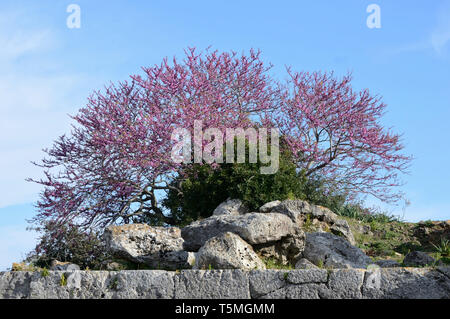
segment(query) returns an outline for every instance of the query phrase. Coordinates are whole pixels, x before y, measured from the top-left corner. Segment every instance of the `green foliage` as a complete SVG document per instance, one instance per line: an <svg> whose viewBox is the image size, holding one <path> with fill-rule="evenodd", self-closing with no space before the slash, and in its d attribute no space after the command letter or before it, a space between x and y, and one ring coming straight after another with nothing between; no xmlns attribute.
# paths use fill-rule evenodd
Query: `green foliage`
<svg viewBox="0 0 450 319"><path fill-rule="evenodd" d="M43 270L41 272L41 276L45 278L46 277L49 275L49 272L47 268L43 268Z"/></svg>
<svg viewBox="0 0 450 319"><path fill-rule="evenodd" d="M256 211L265 203L276 200L295 199L307 200L311 203L328 207L332 209L342 205L345 201L345 195L325 191L325 182L316 177L306 177L304 173L297 170L291 155L288 151L280 151L279 170L274 174L261 174L259 169L267 164L257 163L225 163L216 168L212 168L208 165L193 164L186 167L184 171L185 175L181 185L182 193L175 190L169 190L163 204L169 210L172 217L176 220L178 225L185 225L197 219L209 217L217 206L228 198L240 198L251 211ZM174 184L179 182L174 180Z"/></svg>
<svg viewBox="0 0 450 319"><path fill-rule="evenodd" d="M319 260L317 266L321 269L325 268L324 267L324 264L322 260Z"/></svg>
<svg viewBox="0 0 450 319"><path fill-rule="evenodd" d="M62 274L60 280L60 286L66 286L67 284L67 279L65 275L66 274Z"/></svg>
<svg viewBox="0 0 450 319"><path fill-rule="evenodd" d="M88 233L80 231L78 228L69 226L58 226L49 223L38 229L42 234L35 250L28 255L27 260L31 260L34 264L40 267L50 267L51 261L55 259L62 262L69 262L77 264L82 268L100 269L102 263L107 257L105 244L97 233Z"/></svg>
<svg viewBox="0 0 450 319"><path fill-rule="evenodd" d="M118 286L118 278L116 277L113 279L112 279L109 285L109 288L112 290L117 290Z"/></svg>
<svg viewBox="0 0 450 319"><path fill-rule="evenodd" d="M286 265L282 263L278 260L274 258L267 258L261 257L262 260L265 264L267 269L273 269L288 270L292 270L294 269L293 265L289 264Z"/></svg>
<svg viewBox="0 0 450 319"><path fill-rule="evenodd" d="M366 208L364 208L362 204L358 203L353 203L349 204L344 203L336 205L333 208L329 206L325 205L324 206L328 207L338 214L338 215L347 217L365 222L372 223L371 226L374 224L375 228L377 223L389 223L397 221L400 221L399 217L383 212L376 212Z"/></svg>
<svg viewBox="0 0 450 319"><path fill-rule="evenodd" d="M438 254L439 253L441 256L446 257L450 257L450 241L444 238L442 238L441 241L441 243L437 245L433 244L432 244Z"/></svg>
<svg viewBox="0 0 450 319"><path fill-rule="evenodd" d="M423 222L424 226L427 227L433 227L434 225L433 221L429 220L427 220Z"/></svg>

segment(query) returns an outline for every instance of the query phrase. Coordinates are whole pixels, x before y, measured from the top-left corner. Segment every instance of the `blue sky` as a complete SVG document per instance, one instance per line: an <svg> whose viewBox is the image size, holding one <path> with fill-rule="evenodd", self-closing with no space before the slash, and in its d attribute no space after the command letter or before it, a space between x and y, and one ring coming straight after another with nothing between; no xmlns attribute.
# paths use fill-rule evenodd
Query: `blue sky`
<svg viewBox="0 0 450 319"><path fill-rule="evenodd" d="M385 124L403 134L407 152L415 157L410 174L404 178L406 185L402 188L411 202L407 207L388 207L392 211L410 221L430 219L450 219L450 203L448 191L450 147L448 121L450 114L450 1L334 1L194 1L53 1L1 1L0 9L0 269L4 269L34 247L36 234L26 231L26 221L34 215L32 203L37 199L39 187L24 181L26 177L39 177L41 172L29 163L42 157L41 149L49 146L55 138L69 130L70 120L66 114L73 114L85 104L88 94L108 83L127 79L128 75L140 72L140 67L158 63L166 56L182 56L184 48L191 47L243 51L253 48L261 48L264 59L274 64L273 73L281 79L285 78L285 64L299 70L334 70L338 76L353 71L355 88L369 88L374 94L380 94L388 105L388 112L384 119ZM368 4L377 3L381 9L381 29L369 29L366 24ZM81 7L81 29L68 29L66 7L73 3Z"/></svg>

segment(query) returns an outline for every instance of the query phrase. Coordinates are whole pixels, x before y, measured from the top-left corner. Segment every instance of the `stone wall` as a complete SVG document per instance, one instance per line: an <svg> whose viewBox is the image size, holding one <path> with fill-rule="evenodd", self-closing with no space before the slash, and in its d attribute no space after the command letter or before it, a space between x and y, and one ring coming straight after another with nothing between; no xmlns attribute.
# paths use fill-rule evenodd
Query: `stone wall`
<svg viewBox="0 0 450 319"><path fill-rule="evenodd" d="M188 270L177 272L159 270L113 271L75 271L71 272L51 271L46 274L38 272L0 272L0 298L160 298L171 299L208 298L233 298L238 299L261 298L286 298L290 299L303 298L313 299L326 298L450 298L450 268L387 268L374 270L350 269L327 270L323 269L281 270L254 270L250 271L236 270Z"/></svg>

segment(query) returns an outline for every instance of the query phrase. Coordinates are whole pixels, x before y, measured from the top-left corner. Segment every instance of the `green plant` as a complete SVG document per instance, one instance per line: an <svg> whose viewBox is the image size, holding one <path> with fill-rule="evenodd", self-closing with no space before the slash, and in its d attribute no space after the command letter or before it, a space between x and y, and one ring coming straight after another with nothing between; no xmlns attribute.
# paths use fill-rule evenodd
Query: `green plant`
<svg viewBox="0 0 450 319"><path fill-rule="evenodd" d="M282 263L278 260L274 258L262 258L262 259L265 264L267 269L277 269L290 270L294 269L293 265L289 264L284 264Z"/></svg>
<svg viewBox="0 0 450 319"><path fill-rule="evenodd" d="M45 224L32 229L42 233L35 250L27 255L27 260L32 260L35 265L39 267L46 268L50 267L52 259L64 262L70 262L78 265L82 268L100 269L103 261L108 259L108 255L105 243L100 237L100 233L93 232L85 232L74 226L68 225L59 225L53 222L46 222Z"/></svg>
<svg viewBox="0 0 450 319"><path fill-rule="evenodd" d="M267 164L259 163L223 163L214 168L208 165L192 164L186 166L183 171L183 175L175 177L171 183L172 187L167 193L167 197L163 200L163 204L170 212L171 218L175 219L177 224L182 226L198 219L209 217L217 206L229 197L241 199L250 211L256 211L265 203L276 200L297 199L305 200L313 204L324 206L333 210L343 205L346 198L345 194L341 194L337 188L331 189L326 181L317 176L308 176L302 171L297 170L292 154L285 149L281 139L280 148L279 170L274 174L261 174L260 168ZM144 220L144 222L154 223L154 220Z"/></svg>
<svg viewBox="0 0 450 319"><path fill-rule="evenodd" d="M325 268L324 267L324 262L321 260L319 260L317 264L317 266L321 269Z"/></svg>
<svg viewBox="0 0 450 319"><path fill-rule="evenodd" d="M50 274L49 273L48 269L44 267L42 271L41 272L41 276L45 278L46 277Z"/></svg>
<svg viewBox="0 0 450 319"><path fill-rule="evenodd" d="M441 242L438 245L432 244L436 251L437 252L442 256L446 257L450 257L450 241L444 238L441 238Z"/></svg>
<svg viewBox="0 0 450 319"><path fill-rule="evenodd" d="M210 271L213 270L213 266L210 264L209 263L208 268Z"/></svg>
<svg viewBox="0 0 450 319"><path fill-rule="evenodd" d="M311 232L314 231L313 223L312 222L311 215L309 214L307 214L305 221L303 225L303 229L307 232Z"/></svg>
<svg viewBox="0 0 450 319"><path fill-rule="evenodd" d="M111 280L109 287L109 288L113 290L117 290L118 286L118 279L116 276L115 278Z"/></svg>
<svg viewBox="0 0 450 319"><path fill-rule="evenodd" d="M427 220L423 222L423 225L426 227L432 227L434 226L433 221L429 220Z"/></svg>
<svg viewBox="0 0 450 319"><path fill-rule="evenodd" d="M67 284L67 279L65 275L66 274L62 274L60 280L60 286L66 286Z"/></svg>
<svg viewBox="0 0 450 319"><path fill-rule="evenodd" d="M286 271L283 275L284 280L287 281L289 273L287 272Z"/></svg>

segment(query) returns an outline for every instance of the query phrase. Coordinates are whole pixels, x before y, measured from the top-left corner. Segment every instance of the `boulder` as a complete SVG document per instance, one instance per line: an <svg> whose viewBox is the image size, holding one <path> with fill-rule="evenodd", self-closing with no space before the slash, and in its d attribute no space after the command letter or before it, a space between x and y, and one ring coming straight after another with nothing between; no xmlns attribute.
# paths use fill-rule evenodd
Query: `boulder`
<svg viewBox="0 0 450 319"><path fill-rule="evenodd" d="M252 247L236 234L229 232L227 232L212 238L206 241L205 245L201 247L196 256L195 269L207 269L211 267L214 269L243 269L247 270L258 269L264 269L266 268L264 263L253 250Z"/></svg>
<svg viewBox="0 0 450 319"><path fill-rule="evenodd" d="M402 266L396 261L394 260L379 260L374 263L382 268L393 268Z"/></svg>
<svg viewBox="0 0 450 319"><path fill-rule="evenodd" d="M274 259L284 265L290 264L294 264L300 257L303 251L305 243L305 234L299 227L295 227L294 232L288 235L280 240L279 241L253 245L254 250L261 256L267 258Z"/></svg>
<svg viewBox="0 0 450 319"><path fill-rule="evenodd" d="M308 202L301 200L284 200L278 205L273 207L269 212L276 212L284 214L290 217L296 224L302 225L307 215L310 215L313 219L317 219L325 222L329 224L334 223L338 219L337 215L327 208L320 206L309 204Z"/></svg>
<svg viewBox="0 0 450 319"><path fill-rule="evenodd" d="M214 210L213 214L214 216L225 215L239 215L243 214L248 213L248 210L244 205L241 200L237 199L227 199L226 201L222 203Z"/></svg>
<svg viewBox="0 0 450 319"><path fill-rule="evenodd" d="M348 240L350 244L355 245L356 245L356 241L351 230L349 225L346 220L341 219L337 219L330 229L333 234L343 237Z"/></svg>
<svg viewBox="0 0 450 319"><path fill-rule="evenodd" d="M249 213L242 215L226 215L212 216L202 220L196 221L185 227L181 231L181 235L184 240L184 249L188 251L198 251L205 243L209 239L226 232L231 232L237 234L248 243L252 245L278 241L282 238L295 232L296 226L288 217L282 214L272 213L265 214L255 213Z"/></svg>
<svg viewBox="0 0 450 319"><path fill-rule="evenodd" d="M368 264L372 263L370 258L364 254L362 250L352 245L346 240L341 237L328 233L310 233L306 235L305 249L302 256L317 265L322 265L328 268L366 268Z"/></svg>
<svg viewBox="0 0 450 319"><path fill-rule="evenodd" d="M183 244L184 240L182 239L180 229L175 227L154 227L144 224L130 224L121 226L110 226L105 230L104 237L107 246L111 254L118 258L122 258L136 263L145 264L152 268L160 268L173 270L178 269L190 268L196 259L194 255L183 250Z"/></svg>
<svg viewBox="0 0 450 319"><path fill-rule="evenodd" d="M353 245L357 244L355 240L347 221L338 218L338 215L334 213L329 209L325 207L314 205L302 200L285 200L281 202L279 201L270 202L264 205L260 209L261 213L274 212L284 214L291 218L291 220L306 231L311 232L330 232L343 237L349 241Z"/></svg>
<svg viewBox="0 0 450 319"><path fill-rule="evenodd" d="M271 211L273 209L281 204L281 201L277 200L275 201L269 202L260 207L259 211L262 213L267 213Z"/></svg>
<svg viewBox="0 0 450 319"><path fill-rule="evenodd" d="M428 266L433 264L434 262L435 264L435 259L423 252L419 251L414 251L409 253L404 257L403 263L405 266L414 267Z"/></svg>
<svg viewBox="0 0 450 319"><path fill-rule="evenodd" d="M295 265L295 269L319 269L319 267L318 267L305 258L300 258Z"/></svg>

